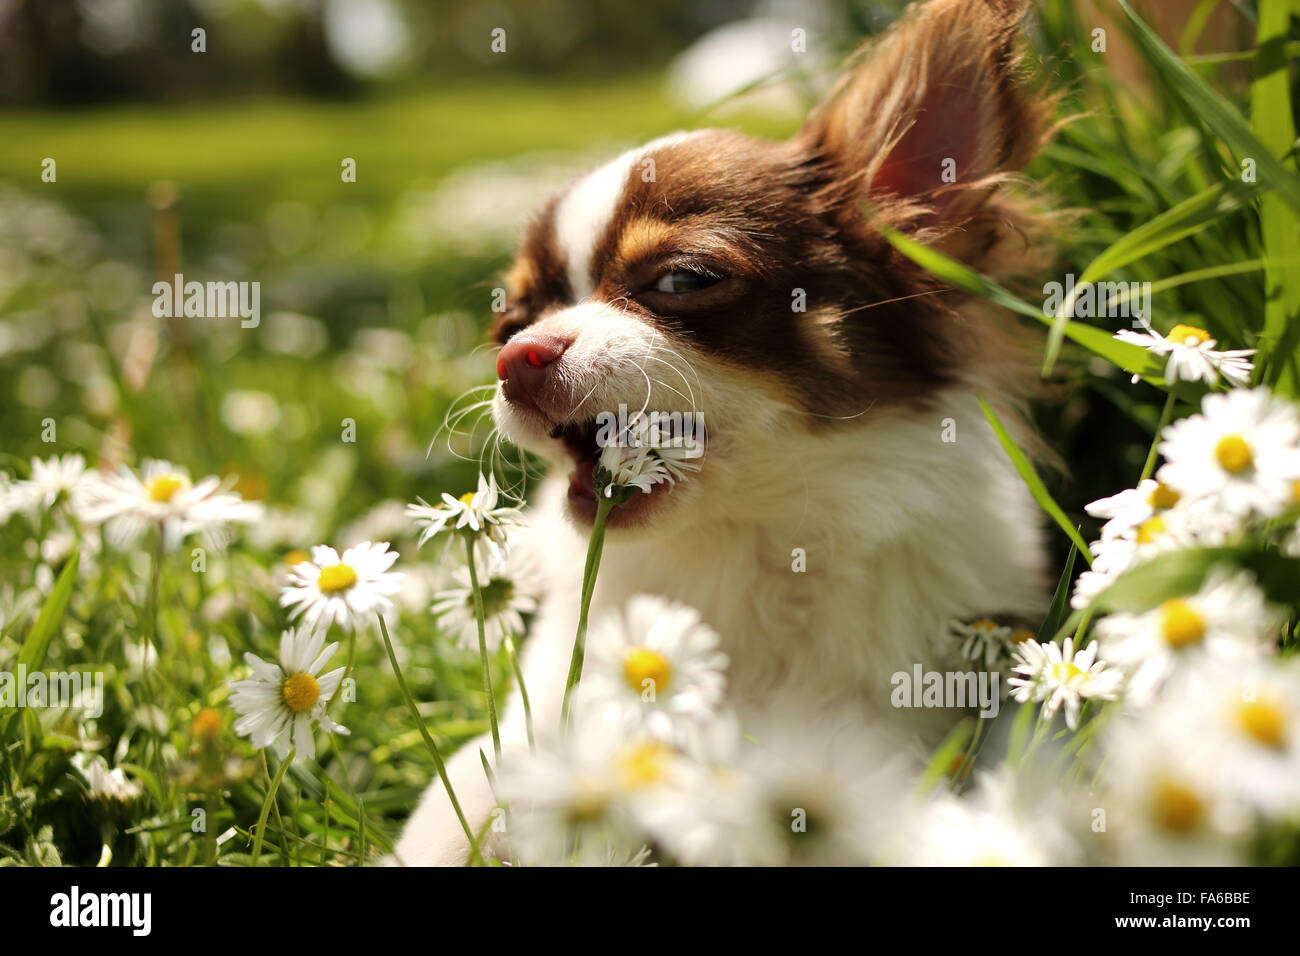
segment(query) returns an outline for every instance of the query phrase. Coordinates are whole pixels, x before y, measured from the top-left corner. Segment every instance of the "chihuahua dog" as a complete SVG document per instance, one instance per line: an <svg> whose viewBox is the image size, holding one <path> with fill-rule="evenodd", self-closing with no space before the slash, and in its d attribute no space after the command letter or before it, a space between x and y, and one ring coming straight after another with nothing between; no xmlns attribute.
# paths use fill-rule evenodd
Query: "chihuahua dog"
<svg viewBox="0 0 1300 956"><path fill-rule="evenodd" d="M553 462L515 546L539 553L550 578L522 662L538 734L557 727L578 613L581 571L596 504L597 416L620 408L692 412L706 421L707 447L698 472L612 510L592 618L639 593L658 594L696 608L720 636L728 659L728 700L741 716L774 708L858 707L864 720L899 721L889 706L892 673L958 663L946 626L953 618L1041 615L1046 602L1039 514L979 407L979 396L1013 422L1025 377L1013 334L981 305L944 286L896 250L885 234L899 232L1006 282L1041 264L1045 218L1006 184L1047 138L1050 104L1028 84L1020 51L1020 0L931 0L915 7L859 57L792 139L773 143L718 129L671 135L629 152L571 184L543 206L526 232L507 283L508 307L497 326L499 387L492 406L495 423L512 442ZM434 781L394 850L395 863L464 864L468 841L440 783ZM449 760L449 775L472 828L482 828L496 804L476 740ZM508 705L501 730L506 755L526 747L521 707Z"/></svg>

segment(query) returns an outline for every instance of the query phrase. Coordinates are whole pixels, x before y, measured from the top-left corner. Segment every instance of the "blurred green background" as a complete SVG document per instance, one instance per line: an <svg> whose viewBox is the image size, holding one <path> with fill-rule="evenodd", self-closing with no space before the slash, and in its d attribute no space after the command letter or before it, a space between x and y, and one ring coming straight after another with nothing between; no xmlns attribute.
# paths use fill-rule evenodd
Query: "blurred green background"
<svg viewBox="0 0 1300 956"><path fill-rule="evenodd" d="M406 2L391 0L0 0L0 468L26 477L30 457L77 451L103 464L167 457L198 475L234 474L242 494L268 503L268 517L212 575L176 574L163 610L164 670L173 687L161 725L178 751L189 745L180 729L199 706L221 704L228 667L244 649L266 654L283 619L273 597L286 552L323 542L392 539L413 579L434 557L415 551L402 503L470 489L487 425L467 415L454 435L440 429L456 398L496 380L484 342L493 291L522 221L548 192L627 147L677 128L721 124L764 136L789 133L831 80L842 57L891 21L903 4L854 0ZM1074 216L1061 227L1058 280L1163 215L1239 176L1241 159L1134 44L1115 0L1040 0L1030 38L1069 123L1026 172ZM1167 234L1107 278L1158 283L1155 325L1196 324L1232 348L1258 346L1277 317L1294 323L1294 280L1283 296L1265 275L1300 244L1290 210L1266 237L1264 201L1254 197ZM1033 412L1063 467L1044 475L1058 503L1092 537L1083 504L1132 485L1141 470L1165 396L1070 346ZM91 827L60 754L81 748L75 728L50 726L40 751L0 786L0 836L16 814L29 832L5 838L33 861L56 845L67 860L93 863L110 843L121 863L195 860L184 790L154 784L146 822L128 833ZM1165 41L1293 171L1295 22L1285 17L1270 41L1282 85L1257 80L1255 2L1151 0L1134 5ZM365 706L348 710L350 773L374 818L392 835L431 773L383 658L371 641L357 655ZM484 729L475 660L437 637L418 592L396 638L414 691L441 742L457 743ZM140 567L104 560L69 612L87 639L51 645L60 661L118 662L138 635ZM68 557L70 546L17 519L0 528L0 657ZM261 282L261 325L245 330L236 319L157 320L151 313L153 281L181 270L188 280ZM129 676L112 679L120 704L98 730L116 763L133 758L152 733ZM245 782L211 831L253 822L260 792ZM356 160L356 183L341 180L343 160ZM805 53L791 50L792 30L804 30ZM491 51L495 28L505 29L505 52ZM355 420L355 443L342 441L344 419ZM205 53L193 52L193 29L204 29ZM1107 30L1106 51L1092 49L1095 29ZM56 181L41 180L45 159L55 160ZM41 441L48 420L57 425L57 443ZM1053 528L1058 557L1069 542Z"/></svg>
<svg viewBox="0 0 1300 956"><path fill-rule="evenodd" d="M452 398L492 378L490 358L478 352L493 287L524 217L549 191L618 150L673 129L719 118L700 95L723 101L735 86L788 69L789 23L803 23L816 54L798 64L800 81L752 108L727 103L722 120L758 133L788 132L833 62L857 41L863 18L888 22L888 11L849 4L800 5L570 2L488 4L351 2L59 2L0 4L0 347L3 452L22 457L50 452L38 436L45 417L59 421L60 445L107 457L168 456L198 471L238 472L247 495L285 501L322 442L345 461L347 494L333 515L314 501L324 532L387 496L406 497L468 483L473 469L441 444L425 455ZM148 313L151 282L177 269L193 280L259 280L263 324L249 331L223 319L155 320ZM736 73L730 55L706 84L681 79L680 54L721 25L740 20L740 44L774 29L783 42ZM338 449L343 418L357 420L357 444ZM356 161L355 183L341 180L343 160ZM45 158L55 161L56 181L40 180ZM505 29L505 51L491 52L496 27ZM207 52L191 50L198 27Z"/></svg>
<svg viewBox="0 0 1300 956"><path fill-rule="evenodd" d="M521 0L495 3L326 0L0 0L0 452L22 458L52 450L39 439L45 418L59 421L59 446L110 461L165 455L200 471L235 472L246 495L311 507L322 535L379 501L470 485L475 441L464 435L429 446L455 397L494 378L482 341L493 289L526 214L551 190L627 146L681 127L724 124L762 135L785 135L832 80L841 58L892 21L904 3L854 0L726 0L632 4L603 0ZM1060 115L1077 117L1028 171L1080 218L1061 234L1061 273L1080 270L1101 248L1232 170L1233 161L1169 92L1127 39L1128 27L1113 0L1045 0L1030 31L1047 83L1064 94ZM1081 504L1126 485L1144 455L1157 412L1113 371L1081 360L1060 367L1061 390L1039 404L1039 423L1068 466L1048 480L1068 513L1087 525ZM1149 0L1137 9L1207 79L1248 112L1254 3ZM1185 317L1238 346L1252 345L1265 299L1260 272L1247 270L1165 293L1163 328ZM260 281L262 325L253 331L221 319L155 320L148 314L152 281L178 270L193 280ZM1132 266L1124 278L1156 280L1207 264L1249 259L1260 240L1248 208L1223 231L1198 237ZM324 456L337 471L335 496L305 502L301 479ZM1091 33L1099 24L1110 32L1106 52L1091 50ZM357 421L356 445L337 441L345 417ZM356 182L340 179L343 160L356 160ZM56 162L56 182L40 179L46 157ZM804 32L803 53L790 49L794 30Z"/></svg>

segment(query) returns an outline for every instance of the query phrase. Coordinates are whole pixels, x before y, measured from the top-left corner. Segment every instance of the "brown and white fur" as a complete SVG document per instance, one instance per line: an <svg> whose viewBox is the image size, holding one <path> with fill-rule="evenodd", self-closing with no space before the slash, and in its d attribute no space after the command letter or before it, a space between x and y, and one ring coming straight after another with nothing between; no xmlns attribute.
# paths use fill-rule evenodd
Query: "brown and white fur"
<svg viewBox="0 0 1300 956"><path fill-rule="evenodd" d="M617 607L635 593L655 593L692 606L719 632L730 661L727 696L741 716L779 708L860 707L864 720L898 721L888 706L891 673L957 663L943 636L947 620L997 614L1034 616L1045 604L1037 511L981 414L977 392L1012 417L1019 370L1007 335L978 305L939 285L882 239L878 223L900 230L995 277L1009 278L1033 264L1032 219L1004 185L1046 138L1046 103L1027 87L1018 54L1020 2L936 0L914 8L853 67L794 137L778 144L715 129L672 136L627 153L553 197L528 229L508 282L509 308L495 333L502 344L494 418L508 439L555 462L552 476L537 490L519 546L536 550L549 571L550 585L525 649L524 670L538 732L555 727L575 630L581 572L595 501L589 486L595 414L619 408L703 412L708 434L702 470L673 488L635 497L613 512L592 615ZM395 850L397 863L463 864L468 844L437 781L425 794ZM475 740L452 757L449 774L472 826L481 826L495 804ZM525 746L521 709L513 700L501 728L506 752ZM945 158L955 161L956 183L942 179ZM806 572L793 571L795 548L806 555ZM806 295L806 311L792 308L799 289Z"/></svg>

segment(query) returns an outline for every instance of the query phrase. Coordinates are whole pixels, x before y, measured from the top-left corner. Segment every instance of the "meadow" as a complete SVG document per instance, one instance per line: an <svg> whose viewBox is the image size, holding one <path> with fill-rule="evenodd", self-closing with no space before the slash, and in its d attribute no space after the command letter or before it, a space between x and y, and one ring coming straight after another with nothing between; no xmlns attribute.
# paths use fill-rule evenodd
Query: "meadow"
<svg viewBox="0 0 1300 956"><path fill-rule="evenodd" d="M104 706L0 707L0 863L38 865L361 865L384 857L443 756L490 727L474 627L451 627L428 609L452 583L460 549L425 543L406 505L470 493L489 463L513 489L524 472L511 454L484 462L489 421L467 411L467 394L496 379L485 335L500 271L508 264L521 213L569 178L629 145L686 126L721 124L772 137L790 133L798 121L754 112L690 115L669 99L657 74L601 82L504 79L334 103L287 99L0 114L0 437L0 669L104 675ZM1077 577L1100 558L1103 519L1084 508L1155 475L1158 442L1169 424L1205 413L1204 396L1228 391L1227 382L1178 381L1152 351L1115 338L1116 320L1043 309L1043 288L1004 289L935 252L895 236L898 247L946 281L1010 310L1034 333L1045 386L1032 412L1055 460L1032 461L1008 439L1007 450L1042 505L1060 583L1034 640L1083 647L1104 623L1195 597L1227 571L1246 573L1260 596L1261 682L1279 688L1276 742L1242 774L1253 788L1232 795L1232 825L1200 820L1205 793L1162 808L1170 833L1137 815L1123 841L1089 840L1085 831L1021 848L971 768L993 769L1073 799L1123 807L1124 795L1106 796L1104 767L1142 756L1102 742L1131 716L1101 692L1070 727L1037 697L1007 705L991 731L962 716L910 788L919 798L948 792L992 835L961 860L921 851L884 856L883 862L979 862L997 837L1014 862L1300 862L1300 741L1295 652L1300 643L1300 500L1247 508L1214 540L1197 536L1094 580L1096 600L1071 602ZM1201 330L1225 349L1255 349L1249 381L1292 410L1300 388L1300 174L1296 169L1292 61L1297 49L1287 3L1259 2L1257 47L1226 55L1198 54L1195 22L1175 50L1116 8L1109 51L1126 35L1145 79L1122 82L1068 0L1048 0L1035 39L1064 124L1027 172L1065 213L1055 280L1149 283L1154 326ZM288 763L236 731L230 681L249 678L245 653L271 660L292 616L279 597L317 545L346 546L385 541L401 556L384 634L373 619L329 631L349 682L327 712L348 734L317 734L314 757ZM263 512L225 536L135 528L87 520L73 489L35 469L52 456L81 455L88 467L136 469L155 458L196 488L206 475ZM153 315L151 284L179 271L188 279L261 282L261 322ZM497 692L515 679L508 641L485 657ZM45 158L56 160L56 180L41 181ZM355 159L355 183L339 176L344 160ZM1208 772L1215 796L1227 763Z"/></svg>

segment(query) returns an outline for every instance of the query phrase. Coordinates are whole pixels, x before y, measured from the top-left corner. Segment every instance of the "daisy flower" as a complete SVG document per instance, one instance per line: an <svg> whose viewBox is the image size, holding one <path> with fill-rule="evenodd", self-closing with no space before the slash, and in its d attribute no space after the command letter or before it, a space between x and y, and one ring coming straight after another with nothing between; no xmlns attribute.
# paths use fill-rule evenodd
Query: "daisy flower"
<svg viewBox="0 0 1300 956"><path fill-rule="evenodd" d="M1084 571L1076 581L1070 604L1076 609L1085 607L1125 572L1157 555L1185 548L1223 546L1237 529L1237 520L1218 510L1209 502L1202 501L1189 504L1182 502L1167 510L1158 511L1130 530L1119 530L1112 538L1104 536L1090 545L1094 560L1091 569Z"/></svg>
<svg viewBox="0 0 1300 956"><path fill-rule="evenodd" d="M1194 595L1166 600L1153 610L1138 614L1117 614L1101 619L1095 630L1108 659L1128 675L1127 695L1136 702L1148 701L1181 663L1204 660L1230 661L1262 654L1270 639L1268 633L1275 617L1248 572L1231 572L1215 569Z"/></svg>
<svg viewBox="0 0 1300 956"><path fill-rule="evenodd" d="M1210 499L1225 513L1242 518L1254 513L1273 518L1294 501L1294 482L1300 478L1300 416L1292 402L1272 396L1265 387L1249 391L1243 390L1205 396L1201 413L1183 419L1167 427L1158 451L1167 460L1158 473L1159 479L1189 499Z"/></svg>
<svg viewBox="0 0 1300 956"><path fill-rule="evenodd" d="M714 737L698 768L684 772L685 787L671 788L661 796L648 817L650 832L677 858L693 863L754 865L854 865L873 861L895 828L902 796L913 781L899 742L888 739L877 729L868 727L857 711L833 712L810 721L807 714L780 711L745 725L743 738L736 734ZM688 799L674 808L674 791L685 789ZM729 741L735 754L726 753Z"/></svg>
<svg viewBox="0 0 1300 956"><path fill-rule="evenodd" d="M48 511L59 500L65 500L74 511L79 510L86 493L93 485L96 479L93 474L86 471L85 461L81 455L69 454L61 456L53 456L44 461L36 458L31 459L31 475L30 479L15 481L8 489L8 508L13 511L22 511L34 514L41 511Z"/></svg>
<svg viewBox="0 0 1300 956"><path fill-rule="evenodd" d="M1098 806L1106 812L1106 836L1120 865L1232 865L1242 862L1242 842L1249 829L1249 815L1225 788L1225 772L1218 760L1219 747L1200 733L1197 725L1204 701L1197 696L1177 694L1159 698L1154 705L1122 712L1107 725L1102 741L1105 756L1102 794Z"/></svg>
<svg viewBox="0 0 1300 956"><path fill-rule="evenodd" d="M630 598L622 611L606 614L595 623L589 635L586 654L587 671L579 687L581 706L589 716L629 730L639 730L662 740L680 740L684 723L709 719L721 705L725 684L726 656L719 651L719 637L692 608L657 597L640 595Z"/></svg>
<svg viewBox="0 0 1300 956"><path fill-rule="evenodd" d="M165 461L150 460L145 462L139 475L124 466L116 473L98 477L85 493L84 519L91 524L107 523L108 536L121 547L132 543L152 524L162 528L165 548L173 548L186 536L195 532L204 532L216 547L224 545L227 524L256 522L263 511L260 505L245 501L214 475L193 483L184 469Z"/></svg>
<svg viewBox="0 0 1300 956"><path fill-rule="evenodd" d="M577 719L570 732L549 746L502 765L495 792L510 809L511 850L526 863L552 865L568 862L590 862L608 858L610 852L635 852L646 843L638 818L642 808L653 804L656 798L679 779L685 758L674 748L664 742L637 735L625 737L603 722Z"/></svg>
<svg viewBox="0 0 1300 956"><path fill-rule="evenodd" d="M315 756L314 727L318 725L327 732L348 733L346 728L334 722L325 711L346 670L341 667L322 675L321 670L339 646L336 641L325 646L325 631L310 633L301 629L289 629L281 634L278 664L268 662L250 653L244 654L244 660L253 671L253 678L230 682L230 703L238 718L234 726L236 733L248 737L256 749L271 746L282 760L293 745L296 759L309 760Z"/></svg>
<svg viewBox="0 0 1300 956"><path fill-rule="evenodd" d="M430 505L422 499L417 499L418 504L407 504L406 514L422 528L418 542L419 546L446 530L465 531L482 537L492 554L499 560L504 560L507 552L507 529L520 523L520 512L518 508L500 505L500 492L493 474L486 478L479 473L477 491L466 493L457 499L445 492L441 494L442 505Z"/></svg>
<svg viewBox="0 0 1300 956"><path fill-rule="evenodd" d="M141 796L143 789L139 784L130 780L121 767L110 769L106 760L101 756L80 752L72 757L72 764L85 780L90 795L106 802L129 803Z"/></svg>
<svg viewBox="0 0 1300 956"><path fill-rule="evenodd" d="M1175 489L1153 479L1145 479L1136 488L1123 491L1113 496L1095 501L1085 506L1087 513L1095 517L1108 519L1101 532L1102 540L1130 537L1147 521L1172 509L1179 503L1181 497Z"/></svg>
<svg viewBox="0 0 1300 956"><path fill-rule="evenodd" d="M1067 726L1072 730L1077 728L1079 714L1084 699L1115 700L1123 678L1119 672L1106 670L1106 662L1097 659L1097 645L1095 641L1075 654L1072 638L1067 637L1062 646L1052 642L1023 641L1014 650L1015 665L1014 670L1024 676L1011 678L1008 683L1014 690L1012 695L1019 703L1044 701L1042 713L1044 718L1050 721L1058 709L1064 704Z"/></svg>
<svg viewBox="0 0 1300 956"><path fill-rule="evenodd" d="M1300 811L1300 661L1293 659L1256 658L1195 668L1184 679L1173 682L1161 704L1186 716L1188 732L1204 744L1217 770L1226 795L1273 819L1288 819Z"/></svg>
<svg viewBox="0 0 1300 956"><path fill-rule="evenodd" d="M654 485L669 481L671 476L663 461L647 446L615 445L606 445L602 450L596 466L595 483L597 490L607 498L613 497L616 490L638 490L649 495Z"/></svg>
<svg viewBox="0 0 1300 956"><path fill-rule="evenodd" d="M977 620L968 624L957 620L950 622L950 633L962 641L960 651L962 658L981 664L987 669L992 669L996 661L1006 653L1011 642L1013 629L999 624L993 620L985 618Z"/></svg>
<svg viewBox="0 0 1300 956"><path fill-rule="evenodd" d="M625 431L603 446L597 465L596 486L605 497L613 497L616 490L630 491L636 489L648 494L656 484L665 483L672 485L689 474L700 470L699 457L703 452L682 435L672 434L671 419L666 422L657 416L638 413L631 418Z"/></svg>
<svg viewBox="0 0 1300 956"><path fill-rule="evenodd" d="M292 618L299 619L313 630L322 622L326 629L334 622L347 629L355 629L392 605L390 597L401 589L405 574L388 571L400 555L389 550L387 542L363 542L340 553L328 546L312 547L310 560L303 561L290 568L290 582L282 591L279 603L288 609Z"/></svg>
<svg viewBox="0 0 1300 956"><path fill-rule="evenodd" d="M1249 359L1256 350L1214 350L1218 342L1204 330L1190 325L1178 324L1165 337L1148 326L1147 332L1139 333L1123 329L1113 336L1122 341L1142 347L1156 355L1168 357L1165 372L1165 380L1168 385L1178 381L1203 381L1212 386L1221 377L1233 386L1245 386L1254 368ZM1135 383L1140 376L1134 376Z"/></svg>
<svg viewBox="0 0 1300 956"><path fill-rule="evenodd" d="M673 418L642 413L637 413L629 424L627 444L636 447L648 448L663 466L670 484L700 470L701 466L699 460L704 450L693 440L688 440L686 434L676 434Z"/></svg>
<svg viewBox="0 0 1300 956"><path fill-rule="evenodd" d="M944 789L913 808L891 855L900 862L914 866L1014 866L1037 867L1078 863L1081 851L1062 824L1059 803L1037 810L1026 803L1013 777L1005 771L999 775L979 773L972 794L957 796Z"/></svg>
<svg viewBox="0 0 1300 956"><path fill-rule="evenodd" d="M485 642L489 651L496 652L507 633L519 638L525 631L523 615L536 612L537 598L521 590L514 577L503 571L494 572L481 566L478 574L485 618ZM478 633L475 602L468 567L460 566L451 575L458 586L436 592L430 611L438 618L439 625L447 634L456 638L459 647L466 650L478 650Z"/></svg>

